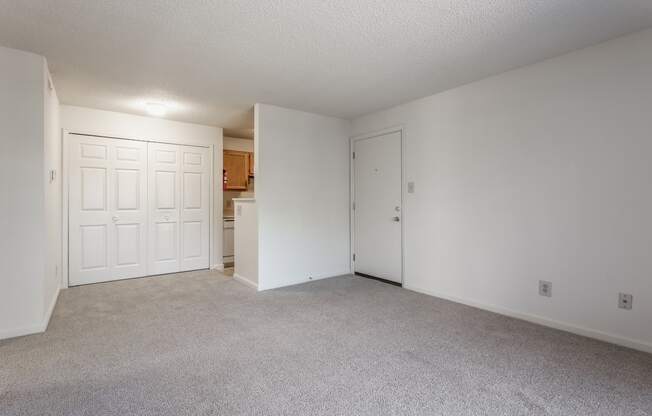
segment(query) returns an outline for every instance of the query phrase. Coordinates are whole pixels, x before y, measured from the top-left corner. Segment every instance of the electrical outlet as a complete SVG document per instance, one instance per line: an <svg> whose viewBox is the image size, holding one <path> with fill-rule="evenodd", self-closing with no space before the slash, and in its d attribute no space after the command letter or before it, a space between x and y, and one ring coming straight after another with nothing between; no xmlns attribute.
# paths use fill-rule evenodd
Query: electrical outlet
<svg viewBox="0 0 652 416"><path fill-rule="evenodd" d="M415 183L411 181L407 183L407 189L408 193L413 194L415 191Z"/></svg>
<svg viewBox="0 0 652 416"><path fill-rule="evenodd" d="M630 310L632 309L633 295L629 294L621 293L619 293L619 298L618 307L622 309Z"/></svg>
<svg viewBox="0 0 652 416"><path fill-rule="evenodd" d="M540 296L551 297L552 295L552 283L548 281L539 280L539 294Z"/></svg>

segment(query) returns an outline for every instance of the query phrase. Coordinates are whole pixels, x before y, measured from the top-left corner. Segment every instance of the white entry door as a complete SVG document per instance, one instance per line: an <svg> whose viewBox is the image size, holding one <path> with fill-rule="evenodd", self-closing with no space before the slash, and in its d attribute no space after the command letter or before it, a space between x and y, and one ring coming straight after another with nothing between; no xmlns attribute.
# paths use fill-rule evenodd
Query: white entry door
<svg viewBox="0 0 652 416"><path fill-rule="evenodd" d="M354 179L353 183L354 201L354 272L399 283L402 283L402 210L401 197L402 191L401 132L394 132L369 138L355 140L353 147L354 152L353 169Z"/></svg>
<svg viewBox="0 0 652 416"><path fill-rule="evenodd" d="M70 135L69 152L69 285L76 285L143 276L147 274L147 149L145 142L77 135Z"/></svg>
<svg viewBox="0 0 652 416"><path fill-rule="evenodd" d="M153 143L148 144L149 161L149 274L153 275L200 269L209 267L209 241L210 167L209 152L207 148Z"/></svg>

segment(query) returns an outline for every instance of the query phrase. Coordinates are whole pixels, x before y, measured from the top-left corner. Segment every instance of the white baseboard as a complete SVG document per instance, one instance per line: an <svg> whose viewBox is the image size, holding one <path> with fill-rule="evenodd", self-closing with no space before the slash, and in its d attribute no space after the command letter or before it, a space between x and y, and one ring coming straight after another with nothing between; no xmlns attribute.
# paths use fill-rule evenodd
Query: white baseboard
<svg viewBox="0 0 652 416"><path fill-rule="evenodd" d="M42 323L33 325L16 328L0 331L0 340L13 338L28 335L40 333L44 332L43 325Z"/></svg>
<svg viewBox="0 0 652 416"><path fill-rule="evenodd" d="M220 263L220 264L211 265L210 270L212 270L224 271L224 263Z"/></svg>
<svg viewBox="0 0 652 416"><path fill-rule="evenodd" d="M257 290L258 288L258 284L245 277L240 275L236 273L234 273L233 278L238 281Z"/></svg>
<svg viewBox="0 0 652 416"><path fill-rule="evenodd" d="M44 317L44 321L42 326L43 328L42 332L46 331L57 302L59 294L60 294L60 289L57 289L50 304L45 316Z"/></svg>
<svg viewBox="0 0 652 416"><path fill-rule="evenodd" d="M284 283L270 286L259 286L260 291L276 289L286 287L313 282L314 281L336 277L350 275L352 273L348 270L345 271L318 275L310 275L311 279L302 280L288 283Z"/></svg>
<svg viewBox="0 0 652 416"><path fill-rule="evenodd" d="M48 326L53 312L57 302L60 291L60 289L58 289L55 294L47 309L42 321L36 324L2 331L0 331L0 340L41 333L45 332Z"/></svg>
<svg viewBox="0 0 652 416"><path fill-rule="evenodd" d="M519 319L556 329L622 346L645 352L652 353L652 344L641 341L620 336L551 319L535 315L520 312L494 305L487 304L473 300L461 298L431 291L408 285L402 285L406 289L474 307L510 317Z"/></svg>

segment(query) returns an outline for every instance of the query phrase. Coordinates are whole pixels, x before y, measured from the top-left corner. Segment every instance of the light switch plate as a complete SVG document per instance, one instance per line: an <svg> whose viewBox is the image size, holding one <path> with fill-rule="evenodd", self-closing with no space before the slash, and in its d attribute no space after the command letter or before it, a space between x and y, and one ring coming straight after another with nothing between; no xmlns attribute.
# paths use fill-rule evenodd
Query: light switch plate
<svg viewBox="0 0 652 416"><path fill-rule="evenodd" d="M411 194L413 194L415 191L415 183L413 182L408 182L407 185L407 192Z"/></svg>

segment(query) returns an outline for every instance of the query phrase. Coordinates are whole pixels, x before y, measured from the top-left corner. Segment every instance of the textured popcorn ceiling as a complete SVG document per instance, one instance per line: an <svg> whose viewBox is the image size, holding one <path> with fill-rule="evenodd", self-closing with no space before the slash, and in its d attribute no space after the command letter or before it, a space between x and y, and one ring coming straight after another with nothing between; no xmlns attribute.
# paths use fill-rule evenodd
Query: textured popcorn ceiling
<svg viewBox="0 0 652 416"><path fill-rule="evenodd" d="M257 101L341 117L350 118L467 83L491 75L652 26L652 0L354 0L243 0L233 1L161 0L157 1L111 0L98 1L80 0L0 0L0 45L36 52L47 56L62 103L140 114L146 101L166 101L172 104L168 118L222 126L237 130L252 127L251 106Z"/></svg>

